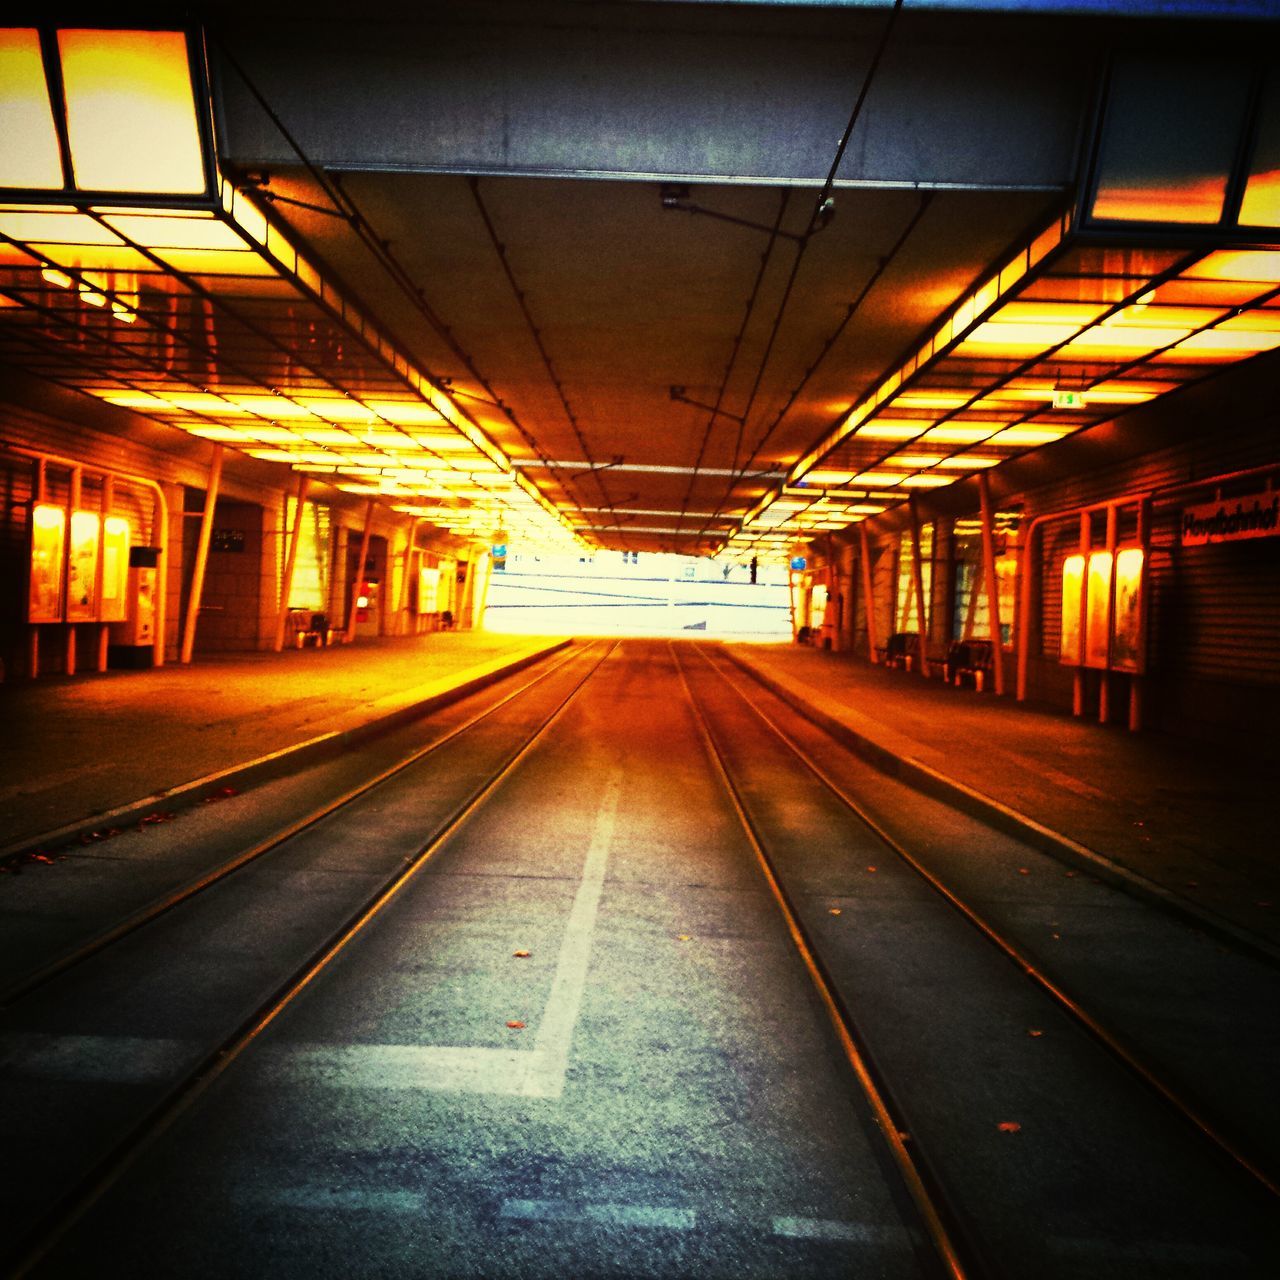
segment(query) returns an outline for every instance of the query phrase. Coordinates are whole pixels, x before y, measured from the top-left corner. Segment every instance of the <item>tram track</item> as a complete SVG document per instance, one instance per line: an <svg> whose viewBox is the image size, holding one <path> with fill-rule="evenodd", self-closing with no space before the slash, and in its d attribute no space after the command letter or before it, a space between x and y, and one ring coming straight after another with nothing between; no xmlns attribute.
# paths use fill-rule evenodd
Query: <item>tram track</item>
<svg viewBox="0 0 1280 1280"><path fill-rule="evenodd" d="M587 669L579 676L575 669L568 690L554 693L550 710L491 768L435 824L413 853L401 858L393 871L291 968L283 980L268 979L272 990L248 1009L240 1008L233 1026L205 1039L195 1058L158 1090L151 1090L145 1107L135 1106L127 1119L117 1118L115 1140L70 1182L56 1190L40 1187L39 1201L52 1204L29 1231L5 1234L19 1240L10 1274L16 1279L30 1273L113 1184L183 1114L359 934L403 891L443 844L463 826L539 742L617 646L604 644L572 654L411 757L289 827L287 832L260 849L232 859L181 894L105 933L35 981L29 981L9 1004L20 1006L24 995L43 994L60 978L84 979L84 970L159 922L171 920L177 907L207 901L210 887L235 883L235 875L305 834L314 833L323 823L395 780L502 709L570 667ZM92 1001L95 983L84 982Z"/></svg>
<svg viewBox="0 0 1280 1280"><path fill-rule="evenodd" d="M699 656L739 694L743 702L795 759L883 843L887 851L902 861L1017 969L1195 1130L1259 1183L1269 1193L1280 1201L1280 1175L1267 1167L1263 1156L1249 1152L1207 1113L1207 1109L1164 1078L1158 1067L1090 1012L1084 997L1074 995L1025 949L954 891L900 840L894 837L859 801L826 770L816 763L757 702L745 697L740 687L702 649Z"/></svg>
<svg viewBox="0 0 1280 1280"><path fill-rule="evenodd" d="M1264 1214L1273 1213L1280 1190L1264 1149L1252 1149L1232 1126L1213 1114L1214 1108L1168 1080L1162 1069L1087 1008L1089 1000L1050 974L1049 969L933 872L825 767L813 758L817 729L802 747L774 718L773 701L790 717L801 719L793 709L743 678L736 665L733 677L699 645L697 666L735 699L735 716L727 720L704 685L681 672L703 729L707 749L747 833L835 1029L945 1266L963 1268L951 1274L1021 1275L1004 1261L997 1230L964 1194L955 1194L965 1162L947 1150L950 1136L935 1116L922 1120L921 1088L903 1082L901 1063L911 1055L885 1051L885 1027L863 1017L867 991L858 968L831 947L815 896L832 903L855 891L852 861L843 869L846 883L817 869L793 848L785 858L773 849L793 836L784 833L786 804L776 797L800 771L821 787L871 839L862 851L872 861L866 872L884 871L884 858L894 858L965 927L1035 991L1164 1107L1170 1122L1185 1126L1215 1164L1244 1176ZM761 781L751 782L733 756L735 748L756 760L765 750L762 739L742 747L745 714L789 760L768 774L767 797ZM926 962L947 964L947 945L933 942L920 948ZM922 916L941 937L945 926L926 911ZM850 907L828 906L829 916L838 917ZM1048 1201L1053 1174L1047 1172L1043 1195ZM1023 1126L1010 1120L1001 1124L1014 1134ZM832 757L846 753L827 738ZM892 1004L893 997L878 996L880 1005ZM904 953L903 965L918 964Z"/></svg>
<svg viewBox="0 0 1280 1280"><path fill-rule="evenodd" d="M47 983L278 848L449 745L531 691L580 655L570 650L486 706L422 746L412 749L389 766L379 768L370 776L290 820L264 838L253 842L230 857L176 886L0 989L0 1010L32 994ZM35 846L53 842L37 839L31 842Z"/></svg>

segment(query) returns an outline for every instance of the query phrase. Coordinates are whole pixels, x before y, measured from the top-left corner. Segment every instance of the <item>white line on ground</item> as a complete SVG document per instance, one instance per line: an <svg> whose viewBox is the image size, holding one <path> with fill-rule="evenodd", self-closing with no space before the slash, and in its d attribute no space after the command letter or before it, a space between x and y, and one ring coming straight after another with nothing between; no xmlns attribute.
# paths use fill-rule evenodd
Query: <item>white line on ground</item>
<svg viewBox="0 0 1280 1280"><path fill-rule="evenodd" d="M806 1217L774 1217L771 1222L771 1234L790 1238L884 1244L901 1244L907 1242L908 1236L905 1230L900 1227Z"/></svg>
<svg viewBox="0 0 1280 1280"><path fill-rule="evenodd" d="M505 1199L499 1211L499 1218L527 1221L595 1222L611 1225L671 1230L691 1230L695 1225L696 1215L693 1209L668 1206L639 1205L620 1203L586 1203L564 1200L537 1200Z"/></svg>
<svg viewBox="0 0 1280 1280"><path fill-rule="evenodd" d="M621 771L615 768L609 775L596 820L581 879L562 942L555 973L534 1046L539 1059L526 1076L525 1095L558 1098L563 1091L573 1033L581 1009L597 915L611 846L615 835L622 780Z"/></svg>

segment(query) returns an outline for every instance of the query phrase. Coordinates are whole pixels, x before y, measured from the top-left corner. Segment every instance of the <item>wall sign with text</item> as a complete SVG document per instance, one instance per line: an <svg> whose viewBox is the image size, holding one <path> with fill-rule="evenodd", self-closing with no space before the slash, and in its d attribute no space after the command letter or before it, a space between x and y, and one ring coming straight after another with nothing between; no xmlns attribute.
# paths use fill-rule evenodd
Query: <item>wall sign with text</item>
<svg viewBox="0 0 1280 1280"><path fill-rule="evenodd" d="M1180 540L1182 546L1195 546L1275 536L1280 535L1280 492L1269 492L1258 495L1187 507L1181 513Z"/></svg>

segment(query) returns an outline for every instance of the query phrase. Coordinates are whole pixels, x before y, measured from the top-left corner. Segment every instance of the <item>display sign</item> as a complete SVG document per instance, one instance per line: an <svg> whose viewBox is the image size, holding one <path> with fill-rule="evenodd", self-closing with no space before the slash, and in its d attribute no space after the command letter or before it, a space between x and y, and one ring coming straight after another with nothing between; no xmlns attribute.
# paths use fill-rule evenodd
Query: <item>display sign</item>
<svg viewBox="0 0 1280 1280"><path fill-rule="evenodd" d="M71 516L67 563L66 621L93 621L97 618L98 595L97 572L100 540L101 520L97 513L77 509Z"/></svg>
<svg viewBox="0 0 1280 1280"><path fill-rule="evenodd" d="M117 516L110 516L104 521L102 546L103 564L101 601L98 618L103 622L120 622L126 619L127 609L130 529L127 519Z"/></svg>
<svg viewBox="0 0 1280 1280"><path fill-rule="evenodd" d="M1060 659L1064 664L1134 673L1144 670L1143 636L1143 549L1134 547L1120 549L1115 556L1102 549L1088 554L1086 583L1086 558L1078 553L1064 560ZM1082 582L1085 590L1082 617Z"/></svg>
<svg viewBox="0 0 1280 1280"><path fill-rule="evenodd" d="M1137 673L1144 669L1144 655L1142 639L1142 602L1144 553L1140 547L1120 549L1116 554L1113 628L1111 652L1111 665L1114 670Z"/></svg>
<svg viewBox="0 0 1280 1280"><path fill-rule="evenodd" d="M1055 389L1053 393L1052 408L1057 409L1076 410L1086 408L1086 397L1084 392L1080 390Z"/></svg>
<svg viewBox="0 0 1280 1280"><path fill-rule="evenodd" d="M1085 631L1085 666L1106 670L1108 660L1111 617L1112 555L1106 551L1096 551L1089 554Z"/></svg>
<svg viewBox="0 0 1280 1280"><path fill-rule="evenodd" d="M1070 665L1079 665L1081 653L1082 609L1082 586L1084 570L1084 556L1077 554L1067 558L1063 564L1062 587L1062 612L1060 650L1060 661Z"/></svg>
<svg viewBox="0 0 1280 1280"><path fill-rule="evenodd" d="M437 600L439 591L440 571L438 567L421 566L419 570L418 583L417 611L422 614L438 612Z"/></svg>
<svg viewBox="0 0 1280 1280"><path fill-rule="evenodd" d="M799 555L791 557L789 566L792 571L797 572L803 572L807 567L807 557Z"/></svg>
<svg viewBox="0 0 1280 1280"><path fill-rule="evenodd" d="M1280 493L1270 492L1250 497L1187 507L1182 510L1180 540L1183 546L1194 546L1275 536L1280 535Z"/></svg>
<svg viewBox="0 0 1280 1280"><path fill-rule="evenodd" d="M63 578L66 514L62 507L40 503L33 506L30 525L31 533L30 566L27 619L31 623L58 622L63 619Z"/></svg>

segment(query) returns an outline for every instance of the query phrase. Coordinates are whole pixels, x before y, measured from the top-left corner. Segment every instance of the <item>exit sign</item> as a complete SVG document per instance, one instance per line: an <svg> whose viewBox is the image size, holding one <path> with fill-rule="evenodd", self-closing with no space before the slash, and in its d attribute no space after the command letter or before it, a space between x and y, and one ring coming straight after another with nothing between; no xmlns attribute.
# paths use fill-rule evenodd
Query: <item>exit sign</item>
<svg viewBox="0 0 1280 1280"><path fill-rule="evenodd" d="M1083 391L1058 389L1054 391L1052 404L1054 409L1065 409L1070 410L1086 408L1086 399Z"/></svg>

